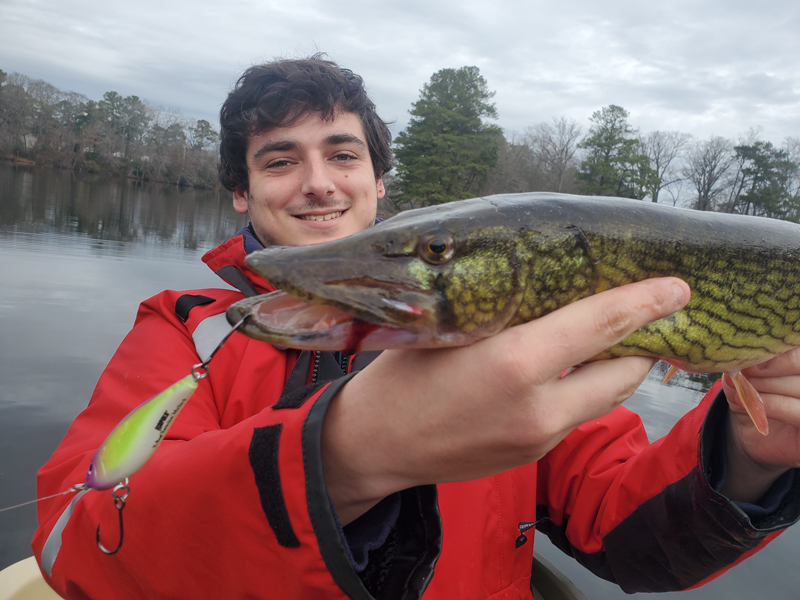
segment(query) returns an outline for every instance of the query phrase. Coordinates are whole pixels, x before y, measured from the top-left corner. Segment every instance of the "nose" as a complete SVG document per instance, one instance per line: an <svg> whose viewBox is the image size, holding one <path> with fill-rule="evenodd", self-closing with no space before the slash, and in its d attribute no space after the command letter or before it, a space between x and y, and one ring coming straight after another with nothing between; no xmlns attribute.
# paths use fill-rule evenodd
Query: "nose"
<svg viewBox="0 0 800 600"><path fill-rule="evenodd" d="M303 195L309 198L319 198L321 199L334 194L336 187L332 178L325 160L320 157L311 159L306 163L306 167L303 172L302 189Z"/></svg>

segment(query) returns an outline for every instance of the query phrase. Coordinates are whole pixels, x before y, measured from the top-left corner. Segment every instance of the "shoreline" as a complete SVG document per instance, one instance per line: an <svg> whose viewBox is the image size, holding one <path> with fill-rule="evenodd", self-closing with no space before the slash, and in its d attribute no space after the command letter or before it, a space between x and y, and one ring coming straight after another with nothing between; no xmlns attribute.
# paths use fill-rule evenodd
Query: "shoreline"
<svg viewBox="0 0 800 600"><path fill-rule="evenodd" d="M192 184L180 182L173 182L166 179L160 179L144 177L127 174L122 174L118 171L102 169L95 171L88 171L52 164L37 162L34 160L8 153L0 155L0 159L10 163L14 166L19 167L33 167L38 166L48 168L71 171L86 176L102 176L117 177L134 181L139 181L149 183L153 183L185 188L209 190L220 192L221 188L220 185L213 186L200 184Z"/></svg>

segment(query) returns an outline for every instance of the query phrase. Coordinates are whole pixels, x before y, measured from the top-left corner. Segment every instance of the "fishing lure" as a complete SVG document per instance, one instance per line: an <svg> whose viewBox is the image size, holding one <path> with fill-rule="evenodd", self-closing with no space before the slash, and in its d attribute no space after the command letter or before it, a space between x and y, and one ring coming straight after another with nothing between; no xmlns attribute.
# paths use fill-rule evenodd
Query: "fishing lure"
<svg viewBox="0 0 800 600"><path fill-rule="evenodd" d="M102 552L112 555L119 551L123 542L123 520L122 513L130 492L129 478L146 464L159 446L178 414L198 388L200 380L208 376L208 365L227 340L245 322L245 316L225 335L206 360L192 367L190 374L170 386L137 407L118 423L96 451L88 467L84 483L77 484L65 491L38 499L2 509L1 512L62 495L85 490L101 491L113 488L112 497L119 516L119 540L116 548L110 551L100 542L100 526L96 527L96 542Z"/></svg>
<svg viewBox="0 0 800 600"><path fill-rule="evenodd" d="M172 385L132 411L116 426L100 446L89 464L85 482L80 489L104 490L113 487L112 497L119 516L119 542L114 550L107 550L100 541L100 525L96 531L96 543L101 551L110 555L118 553L123 541L123 522L122 513L130 492L128 478L144 466L159 446L180 411L197 389L200 380L208 376L208 365L217 352L247 318L243 316L222 339L205 361L193 366L190 374Z"/></svg>
<svg viewBox="0 0 800 600"><path fill-rule="evenodd" d="M100 525L96 532L96 541L100 550L110 555L119 551L123 541L123 525L122 512L130 492L128 478L144 466L158 447L178 414L197 389L200 380L208 375L207 365L202 363L193 367L191 373L133 410L114 428L95 453L87 470L86 480L81 489L105 490L113 487L112 497L118 511L120 532L118 546L113 550L106 549L100 541Z"/></svg>

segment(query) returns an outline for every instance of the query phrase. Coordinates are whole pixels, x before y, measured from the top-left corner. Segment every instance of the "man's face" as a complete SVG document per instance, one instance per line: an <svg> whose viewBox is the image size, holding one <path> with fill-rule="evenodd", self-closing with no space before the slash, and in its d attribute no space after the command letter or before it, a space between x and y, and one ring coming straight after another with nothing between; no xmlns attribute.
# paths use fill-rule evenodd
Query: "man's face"
<svg viewBox="0 0 800 600"><path fill-rule="evenodd" d="M347 112L338 112L332 121L323 121L317 113L309 113L292 126L277 128L249 138L246 156L249 180L249 191L234 191L234 209L243 214L248 212L257 235L266 245L309 245L346 237L370 227L375 221L378 199L384 197L385 191L381 178L376 179L363 127L357 115Z"/></svg>

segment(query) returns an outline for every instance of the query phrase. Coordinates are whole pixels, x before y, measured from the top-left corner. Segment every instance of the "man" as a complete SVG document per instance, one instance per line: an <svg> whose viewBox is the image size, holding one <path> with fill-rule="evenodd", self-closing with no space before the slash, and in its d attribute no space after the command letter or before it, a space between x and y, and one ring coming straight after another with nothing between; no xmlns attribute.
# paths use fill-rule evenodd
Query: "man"
<svg viewBox="0 0 800 600"><path fill-rule="evenodd" d="M118 513L108 493L93 492L41 502L34 549L49 583L66 597L127 598L472 598L529 597L533 525L592 570L629 591L682 589L706 582L755 551L797 519L799 499L793 468L798 464L800 353L790 352L748 372L764 397L771 433L766 439L756 432L731 389L718 386L663 439L650 446L638 417L618 405L634 391L654 362L635 356L588 364L561 378L562 371L591 357L647 323L681 309L691 294L685 283L671 278L650 280L596 295L467 347L427 351L386 351L376 358L284 350L234 334L213 360L205 378L152 459L133 477L124 515L124 546L110 558L98 550L95 530L106 547L116 544ZM221 182L233 191L234 207L252 220L245 230L203 258L208 265L239 290L166 291L143 303L134 326L102 375L91 401L39 475L39 494L50 495L82 481L93 453L112 428L134 407L188 373L227 329L223 314L232 301L274 289L244 265L244 254L269 244L314 244L347 236L371 226L384 188L381 176L391 168L390 136L357 76L319 57L298 61L279 61L248 69L221 109Z"/></svg>

